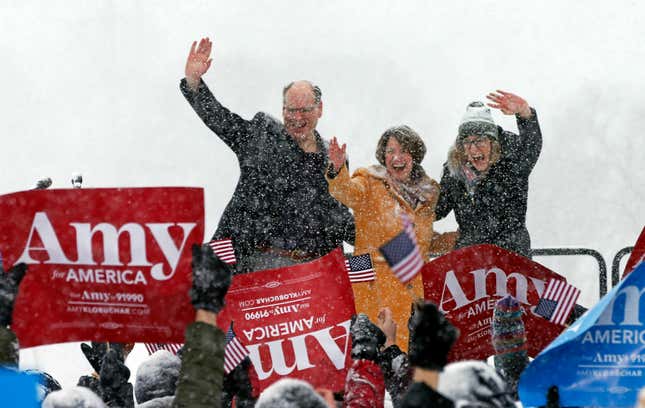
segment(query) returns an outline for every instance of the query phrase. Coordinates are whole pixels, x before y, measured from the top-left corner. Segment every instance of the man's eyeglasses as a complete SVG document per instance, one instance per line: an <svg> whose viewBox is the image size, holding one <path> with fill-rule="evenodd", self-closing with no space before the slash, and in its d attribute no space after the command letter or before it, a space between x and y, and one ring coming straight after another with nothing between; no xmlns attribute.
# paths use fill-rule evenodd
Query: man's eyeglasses
<svg viewBox="0 0 645 408"><path fill-rule="evenodd" d="M489 139L485 136L481 136L474 139L464 139L461 143L464 148L467 149L474 145L478 148L482 148L485 147Z"/></svg>
<svg viewBox="0 0 645 408"><path fill-rule="evenodd" d="M300 113L309 113L313 111L317 108L317 105L313 105L311 106L299 108L284 107L284 109L287 113L291 114Z"/></svg>

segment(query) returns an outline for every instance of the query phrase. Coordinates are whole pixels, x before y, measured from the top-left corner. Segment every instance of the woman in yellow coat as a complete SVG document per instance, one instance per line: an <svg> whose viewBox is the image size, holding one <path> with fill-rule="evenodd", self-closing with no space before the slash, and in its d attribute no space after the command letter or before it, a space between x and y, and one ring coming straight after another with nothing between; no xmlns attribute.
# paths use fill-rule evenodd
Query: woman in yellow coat
<svg viewBox="0 0 645 408"><path fill-rule="evenodd" d="M330 166L327 175L330 194L353 210L356 226L355 255L366 253L371 255L376 273L375 281L352 284L357 313L366 313L372 321L376 321L380 307L390 307L397 329L396 345L407 351L408 333L407 324L413 300L424 298L422 281L420 273L404 287L390 269L378 248L404 230L401 214L406 214L412 220L422 257L427 262L430 254L436 251L444 252L450 248L449 236L443 237L433 245L433 225L435 208L439 195L439 184L426 175L420 164L426 152L425 145L417 133L408 126L398 126L386 130L377 144L376 157L380 164L358 169L350 178L346 163L345 144L341 148L335 138L331 141L329 150Z"/></svg>

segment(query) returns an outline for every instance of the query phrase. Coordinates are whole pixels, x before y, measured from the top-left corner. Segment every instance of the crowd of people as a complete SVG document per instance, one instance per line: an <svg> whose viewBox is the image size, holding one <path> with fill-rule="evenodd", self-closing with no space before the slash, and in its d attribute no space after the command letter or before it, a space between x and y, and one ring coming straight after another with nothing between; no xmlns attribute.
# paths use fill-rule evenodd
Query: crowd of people
<svg viewBox="0 0 645 408"><path fill-rule="evenodd" d="M294 81L283 88L283 122L261 112L248 121L220 104L202 78L211 66L212 42L208 38L192 43L179 89L202 121L238 156L241 178L212 238L233 240L238 262L232 269L215 257L208 246L193 247L193 282L190 296L196 311L195 321L186 328L186 344L177 356L161 350L139 367L134 385L128 382L130 373L124 362L130 347L122 344L92 343L81 348L96 373L80 378L78 387L63 390L51 378L43 406L53 407L92 406L135 407L165 407L235 406L240 407L383 407L386 389L394 407L465 406L515 407L518 377L528 362L519 303L510 297L499 300L492 324L497 369L479 360L447 364L447 356L459 333L433 304L424 302L420 275L403 287L396 279L378 248L402 231L404 219L411 220L424 261L457 248L484 243L494 244L530 257L530 238L526 226L528 178L541 152L542 140L536 112L522 97L501 90L488 94L489 103L471 102L467 107L438 183L421 167L427 145L417 131L404 124L389 128L377 139L375 155L378 164L350 172L345 146L334 138L328 144L315 129L324 109L321 89L308 81ZM373 281L352 284L357 314L350 327L352 363L343 392L334 394L329 390L315 390L302 380L286 379L277 382L256 397L248 380L251 366L248 358L227 375L223 373L224 335L215 323L233 275L309 262L344 244L354 245L355 254L370 253L377 275ZM0 355L4 364L17 365L17 341L9 328L12 306L25 266L17 265L0 277ZM506 131L495 124L490 108L516 117L519 135ZM432 224L453 211L459 227L456 232L437 233ZM549 406L557 406L557 398L551 392Z"/></svg>
<svg viewBox="0 0 645 408"><path fill-rule="evenodd" d="M42 384L42 406L52 408L135 407L150 408L232 406L232 396L237 395L235 407L281 408L350 407L383 407L387 389L394 407L436 407L470 406L515 407L516 372L499 372L483 361L465 361L447 364L448 354L459 333L433 303L415 301L407 326L410 334L407 354L397 344L397 327L388 308L380 309L376 324L360 312L353 318L350 330L352 363L342 392L334 394L332 390L316 389L302 380L283 379L268 387L256 399L250 391L246 396L238 391L250 388L248 372L250 365L244 363L228 374L224 375L224 333L217 326L218 314L224 306L224 298L231 283L232 272L228 265L217 258L208 245L194 245L192 251L192 285L190 296L195 312L195 321L186 328L184 346L176 356L164 349L156 352L137 369L135 386L129 382L130 370L123 364L132 345L111 343L81 344L81 350L95 371L90 375L80 376L77 386L62 389L55 379L43 372L34 373ZM18 341L10 328L14 301L22 279L28 271L25 264L17 264L7 272L0 269L0 364L18 369ZM500 339L500 355L520 363L526 359L524 340L508 342L507 327L521 322L518 303L510 296L499 301L492 328ZM547 406L558 406L557 399Z"/></svg>

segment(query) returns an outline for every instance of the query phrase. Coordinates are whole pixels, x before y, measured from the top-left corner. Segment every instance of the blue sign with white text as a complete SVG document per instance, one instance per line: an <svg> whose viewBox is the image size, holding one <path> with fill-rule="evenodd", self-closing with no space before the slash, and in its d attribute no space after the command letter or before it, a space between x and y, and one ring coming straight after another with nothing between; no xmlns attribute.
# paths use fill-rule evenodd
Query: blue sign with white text
<svg viewBox="0 0 645 408"><path fill-rule="evenodd" d="M38 391L38 377L32 374L29 374L0 366L0 406L5 407L23 407L27 408L31 407L35 408L40 407Z"/></svg>
<svg viewBox="0 0 645 408"><path fill-rule="evenodd" d="M645 384L645 302L640 301L645 293L645 263L641 263L636 269L607 294L591 309L543 350L525 370L520 378L519 389L520 399L524 407L545 405L547 389L553 385L558 386L561 406L631 407L635 405L638 392Z"/></svg>

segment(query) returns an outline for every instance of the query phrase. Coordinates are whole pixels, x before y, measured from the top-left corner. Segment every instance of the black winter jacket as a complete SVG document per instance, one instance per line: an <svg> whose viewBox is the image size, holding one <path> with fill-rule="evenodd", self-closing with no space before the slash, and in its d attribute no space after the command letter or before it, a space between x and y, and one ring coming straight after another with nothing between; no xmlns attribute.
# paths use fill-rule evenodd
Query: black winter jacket
<svg viewBox="0 0 645 408"><path fill-rule="evenodd" d="M319 153L305 153L286 131L282 123L262 112L256 114L252 120L248 121L233 113L219 103L202 80L196 93L191 90L184 78L180 85L181 91L203 122L225 142L237 156L240 168L240 177L234 194L223 214L213 239L232 238L238 256L244 256L260 248L269 246L286 250L300 250L321 256L342 245L342 241L354 242L354 226L353 217L347 208L329 195L327 182L324 175L327 164L327 148L316 132Z"/></svg>
<svg viewBox="0 0 645 408"><path fill-rule="evenodd" d="M440 408L452 408L455 406L452 401L424 383L418 382L414 382L408 389L403 398L402 405L401 403L402 408L423 408L427 407Z"/></svg>
<svg viewBox="0 0 645 408"><path fill-rule="evenodd" d="M472 195L468 192L465 182L457 174L458 163L456 163L454 153L456 146L452 148L449 160L444 166L439 200L435 211L437 219L443 218L453 209L460 230L456 248L485 243L496 245L528 257L530 249L530 238L526 225L526 219L528 192L528 178L540 154L542 146L542 138L536 111L531 108L532 116L528 120L516 115L519 135L506 131L499 127L499 141L501 148L501 158L490 167L487 175L477 185Z"/></svg>

